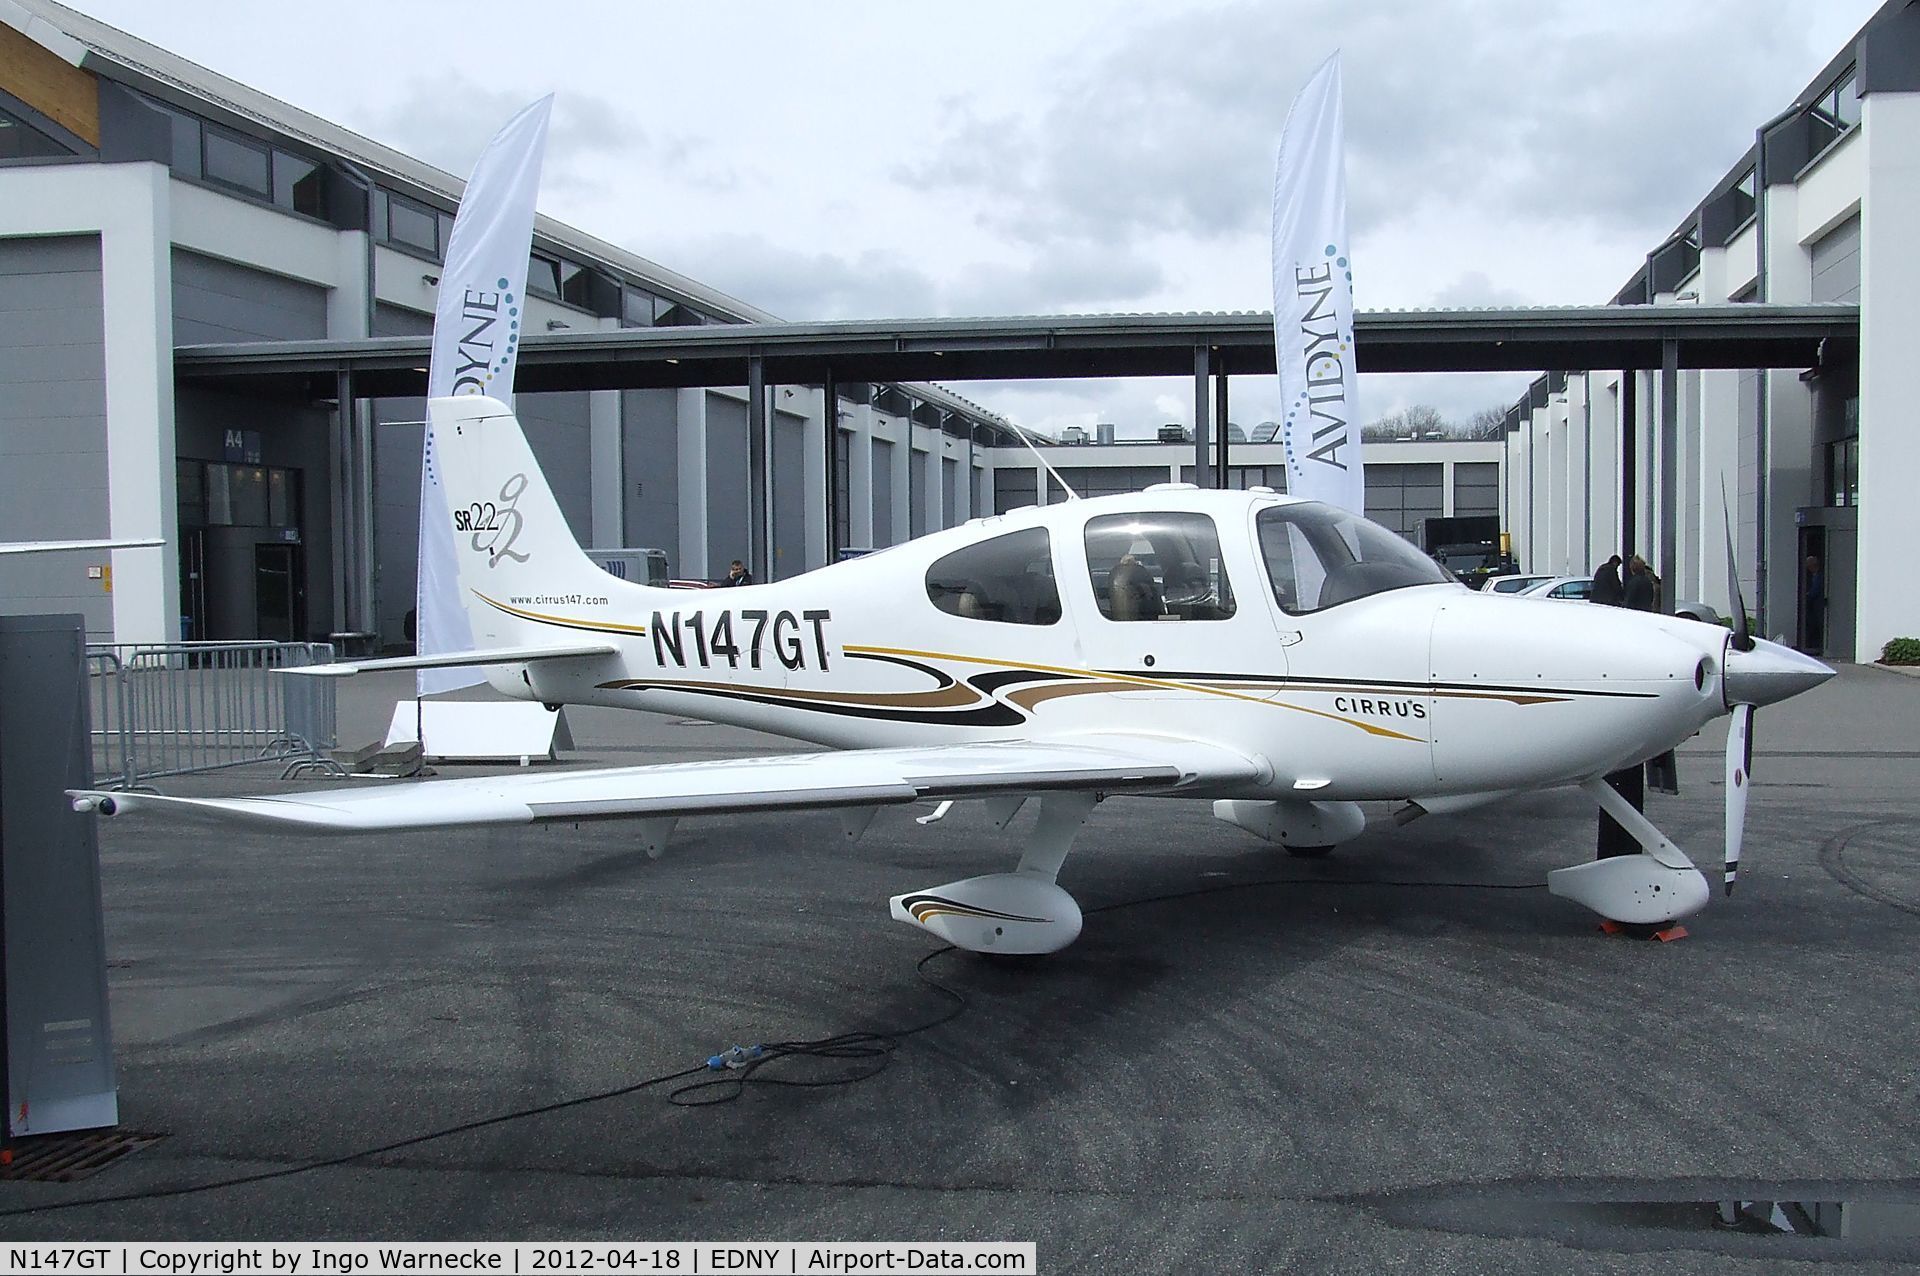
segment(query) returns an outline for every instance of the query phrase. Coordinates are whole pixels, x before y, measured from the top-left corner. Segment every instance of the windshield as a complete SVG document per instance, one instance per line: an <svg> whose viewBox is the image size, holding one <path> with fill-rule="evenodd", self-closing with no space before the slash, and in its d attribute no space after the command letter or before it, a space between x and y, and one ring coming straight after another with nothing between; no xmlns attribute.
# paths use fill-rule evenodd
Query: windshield
<svg viewBox="0 0 1920 1276"><path fill-rule="evenodd" d="M1352 513L1316 502L1302 502L1262 509L1255 519L1260 545L1276 601L1289 614L1308 613L1389 590L1416 585L1457 583L1449 572L1399 536Z"/></svg>

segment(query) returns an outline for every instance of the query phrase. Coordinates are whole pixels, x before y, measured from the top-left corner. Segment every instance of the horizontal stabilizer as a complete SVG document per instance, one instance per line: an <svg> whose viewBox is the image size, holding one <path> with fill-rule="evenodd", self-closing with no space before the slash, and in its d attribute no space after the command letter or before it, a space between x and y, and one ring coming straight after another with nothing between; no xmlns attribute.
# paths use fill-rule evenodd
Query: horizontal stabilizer
<svg viewBox="0 0 1920 1276"><path fill-rule="evenodd" d="M597 657L617 654L619 648L609 643L561 646L535 646L491 648L473 651L381 658L277 669L281 673L328 677L345 677L364 672L461 667Z"/></svg>
<svg viewBox="0 0 1920 1276"><path fill-rule="evenodd" d="M1164 791L1258 781L1264 768L1236 751L1197 742L1106 734L1059 742L1007 742L811 753L531 775L520 773L368 788L221 799L70 790L74 809L108 815L162 812L206 821L325 833L372 832L443 827L522 824L551 820L679 817L765 810L827 809L1025 792L1092 790L1105 792Z"/></svg>

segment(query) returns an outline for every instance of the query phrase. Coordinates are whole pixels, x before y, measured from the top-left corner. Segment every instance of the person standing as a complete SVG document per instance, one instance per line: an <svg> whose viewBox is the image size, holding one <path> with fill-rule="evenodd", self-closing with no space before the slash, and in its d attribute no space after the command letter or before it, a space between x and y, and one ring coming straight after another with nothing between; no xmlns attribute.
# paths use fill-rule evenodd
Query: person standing
<svg viewBox="0 0 1920 1276"><path fill-rule="evenodd" d="M1655 580L1643 557L1635 553L1628 562L1628 575L1623 585L1623 598L1622 605L1629 609L1653 612L1657 606L1657 597Z"/></svg>
<svg viewBox="0 0 1920 1276"><path fill-rule="evenodd" d="M743 586L753 584L752 580L742 560L736 559L731 561L727 578L722 582L724 586Z"/></svg>
<svg viewBox="0 0 1920 1276"><path fill-rule="evenodd" d="M1820 556L1809 554L1804 561L1805 577L1804 613L1805 617L1804 650L1814 654L1822 653L1825 646L1826 593Z"/></svg>
<svg viewBox="0 0 1920 1276"><path fill-rule="evenodd" d="M1619 572L1622 560L1616 553L1597 568L1593 576L1593 585L1589 598L1591 602L1605 605L1622 606L1624 601L1623 587Z"/></svg>

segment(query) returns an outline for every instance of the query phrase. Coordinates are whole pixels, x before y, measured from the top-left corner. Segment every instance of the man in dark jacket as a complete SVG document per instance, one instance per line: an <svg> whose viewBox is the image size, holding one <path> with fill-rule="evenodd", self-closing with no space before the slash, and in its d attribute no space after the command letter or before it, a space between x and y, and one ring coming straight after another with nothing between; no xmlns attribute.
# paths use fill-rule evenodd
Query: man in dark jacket
<svg viewBox="0 0 1920 1276"><path fill-rule="evenodd" d="M1637 554L1629 560L1628 567L1629 574L1623 586L1623 605L1629 609L1652 612L1657 607L1657 594L1655 579L1643 557Z"/></svg>
<svg viewBox="0 0 1920 1276"><path fill-rule="evenodd" d="M1623 587L1618 571L1623 559L1617 554L1612 556L1594 572L1592 590L1588 601L1605 605L1620 606L1624 602Z"/></svg>

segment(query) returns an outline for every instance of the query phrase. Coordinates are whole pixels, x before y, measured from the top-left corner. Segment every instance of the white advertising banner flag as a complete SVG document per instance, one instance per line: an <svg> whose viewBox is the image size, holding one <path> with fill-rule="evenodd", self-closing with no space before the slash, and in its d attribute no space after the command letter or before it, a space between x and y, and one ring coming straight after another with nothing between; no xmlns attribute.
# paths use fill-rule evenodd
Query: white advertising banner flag
<svg viewBox="0 0 1920 1276"><path fill-rule="evenodd" d="M509 403L520 334L536 197L552 100L551 94L522 110L497 133L476 163L466 187L444 255L434 325L428 387L429 397L482 393ZM420 488L419 554L416 596L416 648L422 655L471 650L474 642L460 594L451 517L437 471L431 426L427 427ZM483 682L484 673L471 668L419 670L418 689L422 696Z"/></svg>
<svg viewBox="0 0 1920 1276"><path fill-rule="evenodd" d="M1274 193L1272 263L1276 351L1289 493L1363 513L1364 491L1354 358L1351 250L1348 238L1344 162L1344 127L1340 59L1337 51L1324 62L1294 100L1286 120L1277 160Z"/></svg>

